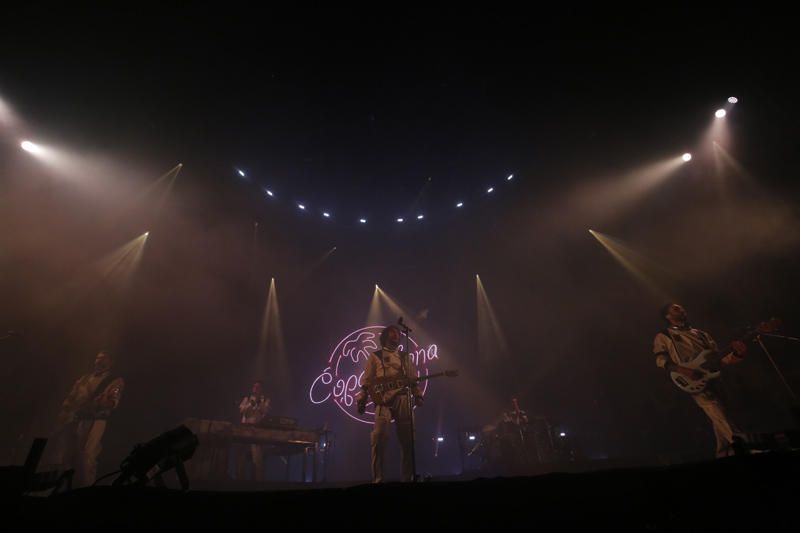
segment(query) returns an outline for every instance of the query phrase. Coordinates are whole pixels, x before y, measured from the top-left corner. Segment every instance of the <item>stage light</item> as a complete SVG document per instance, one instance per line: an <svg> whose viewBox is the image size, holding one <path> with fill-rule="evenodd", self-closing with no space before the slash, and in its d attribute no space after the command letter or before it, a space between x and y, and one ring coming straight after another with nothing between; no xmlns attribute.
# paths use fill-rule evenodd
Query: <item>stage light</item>
<svg viewBox="0 0 800 533"><path fill-rule="evenodd" d="M245 177L246 176L244 171L240 170L238 170L238 174L242 177Z"/></svg>
<svg viewBox="0 0 800 533"><path fill-rule="evenodd" d="M298 208L302 210L304 210L307 208L302 204L298 204Z"/></svg>
<svg viewBox="0 0 800 533"><path fill-rule="evenodd" d="M21 142L22 149L26 151L35 155L39 155L44 151L42 147L32 142L26 140Z"/></svg>
<svg viewBox="0 0 800 533"><path fill-rule="evenodd" d="M359 218L359 222L362 224L364 224L368 221L366 219L362 218L360 220Z"/></svg>
<svg viewBox="0 0 800 533"><path fill-rule="evenodd" d="M0 96L0 125L11 127L16 126L17 120L9 105L5 103Z"/></svg>
<svg viewBox="0 0 800 533"><path fill-rule="evenodd" d="M266 194L271 197L275 196L274 195L273 192L268 189L265 189Z"/></svg>
<svg viewBox="0 0 800 533"><path fill-rule="evenodd" d="M692 159L692 155L689 153L684 153L682 156L682 160L685 162L687 162L691 160Z"/></svg>
<svg viewBox="0 0 800 533"><path fill-rule="evenodd" d="M404 219L402 218L398 218L395 220L399 223L400 223L404 222Z"/></svg>
<svg viewBox="0 0 800 533"><path fill-rule="evenodd" d="M507 181L509 181L513 179L514 175L512 174L511 174L507 177Z"/></svg>
<svg viewBox="0 0 800 533"><path fill-rule="evenodd" d="M366 324L375 324L383 322L381 315L382 315L381 306L381 290L377 282L376 282L374 286L369 308L365 321Z"/></svg>
<svg viewBox="0 0 800 533"><path fill-rule="evenodd" d="M75 470L69 469L64 471L56 470L41 472L36 471L43 455L48 439L44 438L34 438L23 466L3 466L1 480L4 494L17 496L54 489L50 496L72 489L72 481Z"/></svg>
<svg viewBox="0 0 800 533"><path fill-rule="evenodd" d="M728 98L728 102L734 104L738 102L738 98L733 96L732 96Z"/></svg>
<svg viewBox="0 0 800 533"><path fill-rule="evenodd" d="M459 208L463 207L463 202L460 202L456 204L456 207Z"/></svg>
<svg viewBox="0 0 800 533"><path fill-rule="evenodd" d="M471 441L472 441L476 440L476 436L474 435L469 435L468 439Z"/></svg>
<svg viewBox="0 0 800 533"><path fill-rule="evenodd" d="M564 437L566 437L566 433L565 432L561 432L560 431L559 436L563 438Z"/></svg>
<svg viewBox="0 0 800 533"><path fill-rule="evenodd" d="M720 118L722 118L726 116L727 112L723 109L718 109L715 113L715 117Z"/></svg>
<svg viewBox="0 0 800 533"><path fill-rule="evenodd" d="M198 438L192 431L182 424L177 428L167 432L144 444L138 444L120 466L121 475L112 483L112 486L129 485L143 486L154 480L157 485L164 487L164 483L161 477L162 473L175 468L181 483L182 489L186 491L189 487L189 481L183 463L192 457L198 445Z"/></svg>
<svg viewBox="0 0 800 533"><path fill-rule="evenodd" d="M424 217L425 216L421 214L417 216L417 220L422 220Z"/></svg>
<svg viewBox="0 0 800 533"><path fill-rule="evenodd" d="M494 189L495 188L491 187L487 189L487 193L492 193Z"/></svg>
<svg viewBox="0 0 800 533"><path fill-rule="evenodd" d="M444 442L444 437L437 437L437 442Z"/></svg>
<svg viewBox="0 0 800 533"><path fill-rule="evenodd" d="M134 238L111 252L107 254L95 263L95 268L102 277L116 284L126 287L130 286L134 275L137 271L144 252L145 245L148 239L149 231L147 231Z"/></svg>
<svg viewBox="0 0 800 533"><path fill-rule="evenodd" d="M327 218L330 218L330 214L327 212L323 212L323 216Z"/></svg>

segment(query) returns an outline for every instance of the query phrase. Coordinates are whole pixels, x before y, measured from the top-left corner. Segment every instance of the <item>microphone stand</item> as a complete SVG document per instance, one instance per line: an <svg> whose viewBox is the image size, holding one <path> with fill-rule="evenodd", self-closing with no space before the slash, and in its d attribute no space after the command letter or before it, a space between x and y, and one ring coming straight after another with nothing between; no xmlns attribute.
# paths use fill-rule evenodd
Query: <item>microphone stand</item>
<svg viewBox="0 0 800 533"><path fill-rule="evenodd" d="M793 337L784 335L779 335L772 333L761 333L761 336L763 336L775 338L796 342L800 342L800 338Z"/></svg>
<svg viewBox="0 0 800 533"><path fill-rule="evenodd" d="M780 380L792 399L791 412L797 425L800 425L800 405L799 407L797 397L792 388L787 381L772 357L765 344L763 341L763 336L774 338L800 343L800 339L793 337L768 333L760 333L755 340L759 345L776 372Z"/></svg>
<svg viewBox="0 0 800 533"><path fill-rule="evenodd" d="M415 442L414 404L411 391L411 385L406 387L406 393L409 412L411 435L411 453L412 475L412 481L417 481ZM411 330L403 321L401 316L397 324L401 327L406 338L406 353L407 363L410 363L410 334ZM407 376L411 379L415 379L417 376ZM407 364L407 369L410 370L410 364Z"/></svg>
<svg viewBox="0 0 800 533"><path fill-rule="evenodd" d="M756 341L759 345L778 375L782 383L796 404L797 402L797 397L792 388L788 383L765 345L762 338L763 336L796 342L800 343L800 339L794 337L765 333L761 333L756 337Z"/></svg>

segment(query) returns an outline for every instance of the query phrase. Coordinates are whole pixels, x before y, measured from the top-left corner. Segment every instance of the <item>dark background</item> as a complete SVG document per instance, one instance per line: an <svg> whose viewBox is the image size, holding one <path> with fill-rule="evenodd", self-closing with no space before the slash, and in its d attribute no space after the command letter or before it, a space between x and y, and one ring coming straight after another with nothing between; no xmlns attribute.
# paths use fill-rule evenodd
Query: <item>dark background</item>
<svg viewBox="0 0 800 533"><path fill-rule="evenodd" d="M489 423L515 394L525 410L546 416L586 457L640 460L710 456L714 440L704 415L653 365L652 343L666 295L687 305L692 322L725 344L756 321L776 315L796 335L798 279L796 51L781 14L733 7L713 11L664 9L636 13L573 8L562 12L459 9L256 10L239 6L54 10L37 3L4 16L0 36L0 99L18 120L0 122L0 328L14 333L0 342L2 358L3 449L9 461L52 424L64 395L101 347L112 351L128 386L104 443L101 471L113 469L132 446L193 417L234 420L239 399L254 377L267 284L275 276L289 368L289 384L263 374L277 413L296 417L305 428L328 423L338 439L332 477L364 480L369 474L367 426L353 422L331 405L312 406L307 390L344 334L363 325L375 282L407 306L409 315L427 310L422 341L441 347L441 367L459 367L462 377L433 384L417 423L421 470L441 475L460 472L454 434ZM747 361L727 373L724 384L735 419L752 432L791 426L787 394L756 345ZM151 236L127 291L91 271L95 261L148 229ZM474 274L479 273L508 342L508 350L479 353ZM645 273L664 292L655 294L630 274L586 231L591 228L620 240L649 261ZM722 144L741 166L716 170L706 131L731 95L740 99L724 120L730 137ZM637 189L635 169L689 151L696 157L654 186ZM76 167L48 166L18 148L25 137L77 156ZM179 162L184 165L163 207L142 190ZM791 383L798 384L797 346L770 340L773 354ZM448 438L436 460L430 442L439 431Z"/></svg>

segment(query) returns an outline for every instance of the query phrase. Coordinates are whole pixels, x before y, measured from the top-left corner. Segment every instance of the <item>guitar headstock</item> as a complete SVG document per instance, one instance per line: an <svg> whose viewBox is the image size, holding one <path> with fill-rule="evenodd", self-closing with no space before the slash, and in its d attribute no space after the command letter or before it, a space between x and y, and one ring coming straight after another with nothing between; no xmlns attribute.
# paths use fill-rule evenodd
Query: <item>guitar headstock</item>
<svg viewBox="0 0 800 533"><path fill-rule="evenodd" d="M459 371L456 369L452 370L447 370L444 372L445 376L450 377L456 377L459 375Z"/></svg>

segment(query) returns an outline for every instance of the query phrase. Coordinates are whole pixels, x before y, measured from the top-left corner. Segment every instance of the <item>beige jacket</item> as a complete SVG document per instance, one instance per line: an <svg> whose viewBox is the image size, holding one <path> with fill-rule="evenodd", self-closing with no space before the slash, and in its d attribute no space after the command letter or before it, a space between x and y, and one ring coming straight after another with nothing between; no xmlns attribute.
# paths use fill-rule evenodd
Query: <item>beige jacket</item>
<svg viewBox="0 0 800 533"><path fill-rule="evenodd" d="M380 350L373 353L367 360L362 381L362 391L358 394L357 399L363 399L366 393L364 389L374 382L375 378L404 376L417 377L418 373L415 365L406 352L390 352L386 350ZM403 390L398 390L387 394L384 399L388 405ZM421 392L416 383L410 386L413 396L420 396Z"/></svg>

